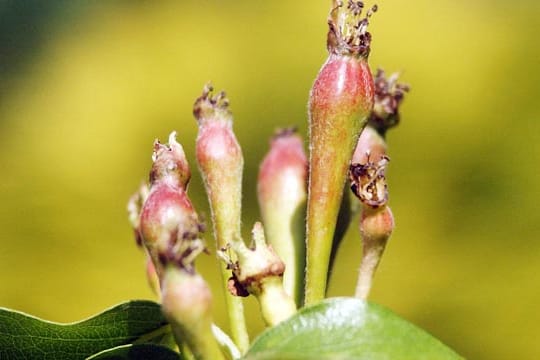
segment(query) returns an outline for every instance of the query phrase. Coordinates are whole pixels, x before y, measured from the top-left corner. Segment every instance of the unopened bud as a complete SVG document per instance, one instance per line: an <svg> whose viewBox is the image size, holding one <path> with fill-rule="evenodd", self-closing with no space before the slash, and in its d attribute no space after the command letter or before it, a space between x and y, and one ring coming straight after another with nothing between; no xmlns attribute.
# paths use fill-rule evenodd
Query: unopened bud
<svg viewBox="0 0 540 360"><path fill-rule="evenodd" d="M294 130L286 129L277 133L271 141L270 149L261 164L258 179L257 193L267 241L273 248L286 265L283 281L284 288L299 306L302 300L305 259L305 224L304 226L307 192L307 158L304 151L301 137L295 134Z"/></svg>

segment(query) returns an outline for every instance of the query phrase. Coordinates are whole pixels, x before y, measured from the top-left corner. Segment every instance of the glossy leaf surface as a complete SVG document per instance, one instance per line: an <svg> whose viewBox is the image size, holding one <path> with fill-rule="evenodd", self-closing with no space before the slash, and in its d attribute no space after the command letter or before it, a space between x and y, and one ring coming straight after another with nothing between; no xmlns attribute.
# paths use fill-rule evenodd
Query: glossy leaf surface
<svg viewBox="0 0 540 360"><path fill-rule="evenodd" d="M378 305L351 298L335 298L326 300L313 306L301 310L298 314L261 334L254 342L245 358L250 360L273 359L291 360L310 359L367 359L371 360L388 359L397 360L446 359L450 360L461 359L459 355L423 330L401 318L390 311Z"/></svg>
<svg viewBox="0 0 540 360"><path fill-rule="evenodd" d="M146 334L146 341L152 341L151 333L167 324L163 317L159 305L150 301L130 301L115 306L91 318L75 323L63 324L46 321L20 312L0 308L0 359L83 359L91 355L110 348L131 343Z"/></svg>

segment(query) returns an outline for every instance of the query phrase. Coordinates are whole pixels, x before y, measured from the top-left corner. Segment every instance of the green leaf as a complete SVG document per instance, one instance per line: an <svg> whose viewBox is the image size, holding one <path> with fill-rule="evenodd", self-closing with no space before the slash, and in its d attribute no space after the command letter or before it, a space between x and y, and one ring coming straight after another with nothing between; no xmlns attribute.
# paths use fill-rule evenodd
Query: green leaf
<svg viewBox="0 0 540 360"><path fill-rule="evenodd" d="M129 345L124 345L103 351L87 358L86 360L145 360L149 359L156 360L180 360L184 359L178 353L166 347L152 344L143 344L135 345L131 344Z"/></svg>
<svg viewBox="0 0 540 360"><path fill-rule="evenodd" d="M62 324L45 321L17 311L0 308L0 359L83 359L100 351L121 345L129 344L144 335L154 332L159 333L158 329L164 326L166 322L161 313L160 305L150 301L130 301L116 306L88 319L76 323Z"/></svg>
<svg viewBox="0 0 540 360"><path fill-rule="evenodd" d="M462 359L455 352L427 333L386 309L378 305L351 298L333 298L301 310L291 318L266 331L255 340L244 359L249 360L274 359L286 360L315 359L367 359L372 360L393 359L429 360Z"/></svg>

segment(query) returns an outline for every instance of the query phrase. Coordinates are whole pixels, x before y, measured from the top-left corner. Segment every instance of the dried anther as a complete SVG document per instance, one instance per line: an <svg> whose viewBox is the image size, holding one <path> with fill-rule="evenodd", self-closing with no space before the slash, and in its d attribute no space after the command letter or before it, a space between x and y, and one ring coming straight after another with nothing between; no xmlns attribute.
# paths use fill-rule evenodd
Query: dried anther
<svg viewBox="0 0 540 360"><path fill-rule="evenodd" d="M299 129L295 126L291 126L289 127L281 128L277 128L274 133L272 139L272 140L280 138L284 138L297 134L298 130Z"/></svg>
<svg viewBox="0 0 540 360"><path fill-rule="evenodd" d="M164 266L167 264L173 263L180 268L184 269L190 273L194 273L194 261L197 256L204 252L208 252L204 243L201 237L201 232L204 228L204 224L198 222L198 218L194 212L190 217L190 219L185 219L182 231L171 232L167 245L164 249L160 249L158 253L160 263Z"/></svg>
<svg viewBox="0 0 540 360"><path fill-rule="evenodd" d="M354 163L350 165L349 176L351 184L351 189L353 192L364 204L374 208L384 205L388 200L388 194L386 180L384 173L389 160L388 156L384 156L376 163L370 161L368 155L368 160L366 164Z"/></svg>
<svg viewBox="0 0 540 360"><path fill-rule="evenodd" d="M398 83L399 73L394 73L388 77L382 69L378 69L375 75L374 81L375 89L375 102L373 110L368 123L375 128L383 135L387 129L399 124L399 107L404 98L406 92L410 91L409 85L401 83Z"/></svg>
<svg viewBox="0 0 540 360"><path fill-rule="evenodd" d="M217 117L222 117L227 120L233 119L229 107L230 103L224 91L221 91L216 94L213 94L214 88L209 82L204 87L203 92L200 97L196 99L193 110L193 114L200 124L210 119Z"/></svg>
<svg viewBox="0 0 540 360"><path fill-rule="evenodd" d="M330 13L330 19L328 20L329 28L327 39L327 47L330 53L366 57L369 55L371 42L371 35L367 30L369 23L369 18L378 10L378 6L374 5L367 11L365 16L361 18L362 12L365 6L363 1L358 1L348 0L346 8L342 1L334 1L334 6Z"/></svg>

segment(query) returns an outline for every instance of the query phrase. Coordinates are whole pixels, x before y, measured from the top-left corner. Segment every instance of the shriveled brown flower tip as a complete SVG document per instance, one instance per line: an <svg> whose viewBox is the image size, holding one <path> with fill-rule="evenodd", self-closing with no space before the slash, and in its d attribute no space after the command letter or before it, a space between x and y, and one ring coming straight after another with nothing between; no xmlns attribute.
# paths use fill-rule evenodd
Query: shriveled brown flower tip
<svg viewBox="0 0 540 360"><path fill-rule="evenodd" d="M399 73L394 73L387 77L384 70L380 68L378 68L374 78L375 92L375 102L373 110L369 120L369 124L378 130L383 135L386 131L386 130L398 124L400 119L399 114L399 107L404 98L405 94L410 91L410 85L398 82L399 77Z"/></svg>
<svg viewBox="0 0 540 360"><path fill-rule="evenodd" d="M166 245L158 250L158 255L161 265L174 264L178 267L192 273L194 272L194 261L197 256L203 252L207 252L206 247L201 234L206 226L200 222L195 212L185 214L178 227L173 231L171 231L170 236Z"/></svg>
<svg viewBox="0 0 540 360"><path fill-rule="evenodd" d="M275 140L276 139L290 136L295 134L299 131L298 130L296 126L292 126L288 127L282 128L277 128L274 133L271 140Z"/></svg>
<svg viewBox="0 0 540 360"><path fill-rule="evenodd" d="M176 132L172 132L169 137L168 144L163 144L157 140L154 143L154 147L152 156L153 164L150 174L150 183L153 184L158 181L167 181L179 187L185 188L190 180L191 174L187 160L182 146L176 140Z"/></svg>
<svg viewBox="0 0 540 360"><path fill-rule="evenodd" d="M231 120L232 116L229 107L229 100L223 90L214 95L214 89L210 82L204 86L201 96L197 98L194 104L193 113L200 125L207 121L216 120Z"/></svg>
<svg viewBox="0 0 540 360"><path fill-rule="evenodd" d="M376 208L385 204L388 200L388 194L386 180L384 172L389 161L388 157L384 156L376 163L370 161L368 155L368 160L366 164L354 163L350 165L349 174L351 185L351 189L356 196L362 201L362 203L371 207Z"/></svg>
<svg viewBox="0 0 540 360"><path fill-rule="evenodd" d="M378 10L378 5L373 5L362 18L362 12L365 6L363 1L358 1L348 0L346 6L344 2L334 0L333 5L328 22L329 26L329 30L327 38L327 47L329 52L335 54L359 56L367 58L370 52L370 48L372 36L367 30L371 16Z"/></svg>

